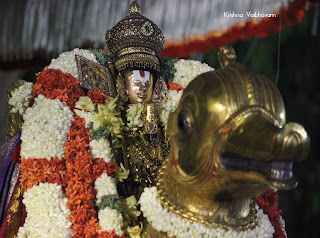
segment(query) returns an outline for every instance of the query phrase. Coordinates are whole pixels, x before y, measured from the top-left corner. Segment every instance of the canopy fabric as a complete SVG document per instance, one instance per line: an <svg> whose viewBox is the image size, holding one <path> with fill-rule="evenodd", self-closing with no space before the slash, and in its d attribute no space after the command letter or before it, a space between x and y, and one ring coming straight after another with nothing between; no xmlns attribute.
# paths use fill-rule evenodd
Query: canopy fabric
<svg viewBox="0 0 320 238"><path fill-rule="evenodd" d="M308 4L308 0L243 0L239 1L229 0L163 0L159 1L153 0L138 0L143 15L155 22L163 31L166 41L165 49L162 54L163 56L178 57L186 57L199 51L205 52L223 45L231 43L237 40L257 36L262 37L278 31L281 25L288 25L297 23L303 18L305 9ZM33 59L39 51L44 52L52 56L77 47L84 47L103 48L105 44L105 32L112 27L120 20L128 14L128 8L132 0L67 0L13 0L0 2L0 21L2 26L0 30L0 62L11 62L29 59ZM247 14L265 14L267 17L253 17ZM236 17L227 14L243 14Z"/></svg>

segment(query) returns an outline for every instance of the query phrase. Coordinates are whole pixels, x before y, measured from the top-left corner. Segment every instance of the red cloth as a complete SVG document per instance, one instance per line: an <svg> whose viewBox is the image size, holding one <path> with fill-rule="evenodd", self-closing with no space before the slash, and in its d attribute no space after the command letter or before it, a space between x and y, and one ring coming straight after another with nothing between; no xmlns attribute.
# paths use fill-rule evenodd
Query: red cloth
<svg viewBox="0 0 320 238"><path fill-rule="evenodd" d="M20 181L18 180L16 184L15 188L9 203L4 217L0 228L0 237L4 237L8 238L15 237L18 231L20 226L23 226L25 219L27 214L26 213L25 207L22 203L22 187Z"/></svg>

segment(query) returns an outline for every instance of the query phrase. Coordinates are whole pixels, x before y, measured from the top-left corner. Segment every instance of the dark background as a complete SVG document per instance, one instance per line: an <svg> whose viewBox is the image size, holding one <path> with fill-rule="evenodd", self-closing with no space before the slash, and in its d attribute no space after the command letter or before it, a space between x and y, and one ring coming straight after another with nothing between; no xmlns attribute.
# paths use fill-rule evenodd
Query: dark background
<svg viewBox="0 0 320 238"><path fill-rule="evenodd" d="M307 10L306 16L301 23L290 27L285 27L280 34L280 47L278 47L279 39L279 34L272 35L262 39L253 39L236 42L233 46L237 55L237 61L244 64L253 71L267 76L270 80L275 81L277 76L279 62L279 69L278 86L285 103L287 116L287 122L296 122L302 125L306 130L310 138L310 150L309 155L305 161L294 164L294 172L298 178L299 185L296 189L289 191L279 191L279 199L283 217L286 222L286 229L289 238L299 238L303 237L320 238L320 155L320 81L320 27L316 25L320 23L320 19L316 9ZM219 67L216 51L212 51L204 55L204 61L215 68ZM280 49L280 58L277 57Z"/></svg>

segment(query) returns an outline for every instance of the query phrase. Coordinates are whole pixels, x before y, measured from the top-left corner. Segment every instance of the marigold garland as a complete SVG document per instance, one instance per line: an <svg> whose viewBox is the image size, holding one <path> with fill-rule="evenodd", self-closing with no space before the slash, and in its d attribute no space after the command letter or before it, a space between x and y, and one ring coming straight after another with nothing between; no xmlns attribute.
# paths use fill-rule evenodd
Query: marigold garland
<svg viewBox="0 0 320 238"><path fill-rule="evenodd" d="M115 163L110 162L108 163L104 162L102 158L98 158L94 161L93 168L93 175L95 179L99 178L104 173L106 173L113 178L115 177L116 173L116 167Z"/></svg>
<svg viewBox="0 0 320 238"><path fill-rule="evenodd" d="M120 236L117 235L117 233L116 235L114 231L110 232L105 231L101 232L98 236L98 238L125 238L125 237L124 235Z"/></svg>
<svg viewBox="0 0 320 238"><path fill-rule="evenodd" d="M20 173L20 181L22 185L23 183L23 188L24 192L36 185L40 183L56 183L63 186L65 185L63 181L65 176L65 163L57 158L51 158L51 160L43 159L38 159L30 158L26 159L22 158L20 165L21 172Z"/></svg>
<svg viewBox="0 0 320 238"><path fill-rule="evenodd" d="M274 234L273 235L274 238L286 238L286 236L280 224L281 217L280 213L281 211L279 208L278 194L276 193L274 189L268 189L266 192L253 200L255 204L256 204L262 209L264 213L268 215L269 219L275 230Z"/></svg>
<svg viewBox="0 0 320 238"><path fill-rule="evenodd" d="M184 91L184 88L180 85L179 84L168 81L168 88L169 90Z"/></svg>
<svg viewBox="0 0 320 238"><path fill-rule="evenodd" d="M66 181L67 181L66 193L68 200L68 206L71 211L70 219L72 223L72 229L75 237L95 237L99 232L99 225L94 207L93 199L95 198L95 191L93 187L93 183L95 179L93 173L93 162L91 158L89 144L91 138L88 131L85 127L85 120L75 115L75 119L71 126L69 133L69 139L66 145L65 159L67 171Z"/></svg>
<svg viewBox="0 0 320 238"><path fill-rule="evenodd" d="M69 73L62 73L61 70L49 69L47 68L37 75L37 81L34 85L33 96L35 97L40 94L41 94L50 99L58 99L62 102L65 102L72 110L75 104L79 98L79 97L83 95L82 89L81 89L79 80L75 78Z"/></svg>

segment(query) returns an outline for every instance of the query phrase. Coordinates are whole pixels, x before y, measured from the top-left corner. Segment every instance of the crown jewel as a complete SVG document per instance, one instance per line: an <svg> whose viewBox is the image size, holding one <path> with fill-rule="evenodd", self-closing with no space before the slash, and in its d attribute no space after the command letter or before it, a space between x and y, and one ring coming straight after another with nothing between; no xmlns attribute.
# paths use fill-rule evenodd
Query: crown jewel
<svg viewBox="0 0 320 238"><path fill-rule="evenodd" d="M160 71L160 65L158 56L164 47L164 35L155 23L140 14L140 6L134 1L129 8L129 15L124 18L115 25L112 29L107 31L106 36L106 42L110 52L115 58L115 66L118 71L122 71L129 68L136 68Z"/></svg>

